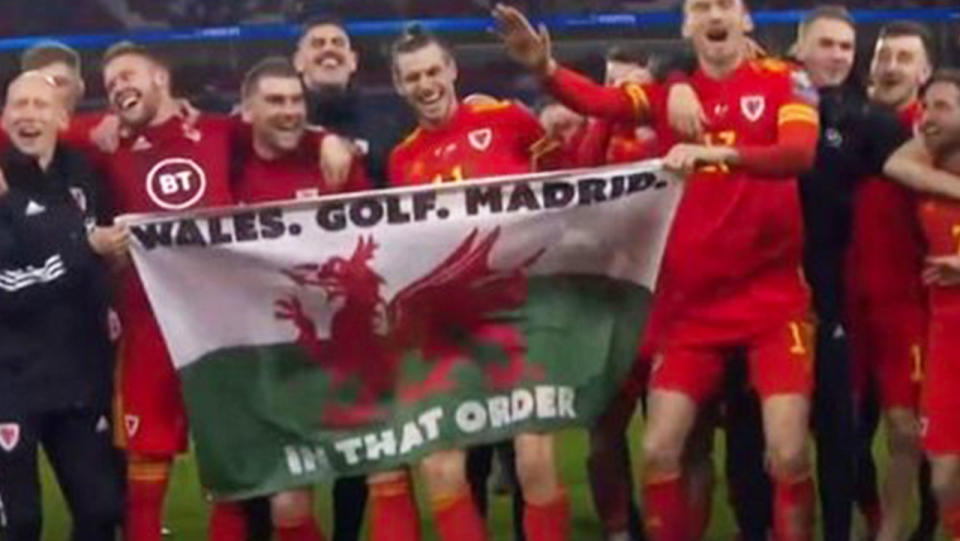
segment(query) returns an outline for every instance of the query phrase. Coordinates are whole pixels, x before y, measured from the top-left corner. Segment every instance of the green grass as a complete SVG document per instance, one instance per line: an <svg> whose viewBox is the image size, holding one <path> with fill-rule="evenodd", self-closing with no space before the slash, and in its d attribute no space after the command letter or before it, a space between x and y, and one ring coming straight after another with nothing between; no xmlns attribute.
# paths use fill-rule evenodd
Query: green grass
<svg viewBox="0 0 960 541"><path fill-rule="evenodd" d="M573 541L602 539L600 524L595 514L586 477L585 462L588 441L583 431L569 431L560 435L559 450L559 461L563 477L568 486L573 512ZM167 524L175 533L173 541L200 541L205 539L207 507L197 481L195 464L191 457L185 457L176 464L167 503ZM69 519L64 504L48 467L43 467L45 516L44 541L64 541L69 532ZM722 475L718 475L714 499L714 512L707 540L730 540L736 531L727 502L726 486ZM511 539L510 497L497 496L492 498L493 512L490 523L495 539ZM322 486L318 488L319 514L323 525L330 525L329 486ZM639 422L635 422L630 431L633 450L638 449ZM428 518L424 515L424 538L431 541L436 539ZM886 460L882 446L878 445L878 461L882 464ZM721 461L722 437L718 437L717 461Z"/></svg>

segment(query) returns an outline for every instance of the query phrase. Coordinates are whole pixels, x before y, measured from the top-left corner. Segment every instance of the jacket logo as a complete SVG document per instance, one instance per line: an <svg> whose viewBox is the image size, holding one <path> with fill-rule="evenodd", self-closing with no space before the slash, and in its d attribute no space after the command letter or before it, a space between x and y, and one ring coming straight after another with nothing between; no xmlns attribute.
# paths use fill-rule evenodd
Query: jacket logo
<svg viewBox="0 0 960 541"><path fill-rule="evenodd" d="M19 442L21 432L19 423L5 423L0 425L0 449L8 453L12 452L17 446Z"/></svg>
<svg viewBox="0 0 960 541"><path fill-rule="evenodd" d="M77 206L82 212L86 212L88 209L87 205L87 201L85 193L81 188L77 187L70 187L69 191L73 199Z"/></svg>
<svg viewBox="0 0 960 541"><path fill-rule="evenodd" d="M761 118L765 110L765 98L761 95L753 95L751 96L745 96L741 98L741 110L744 116L750 121L755 122Z"/></svg>
<svg viewBox="0 0 960 541"><path fill-rule="evenodd" d="M46 207L30 199L25 209L25 216L35 216L43 213L46 211Z"/></svg>
<svg viewBox="0 0 960 541"><path fill-rule="evenodd" d="M471 146L478 151L485 151L489 148L492 141L493 134L492 129L488 128L473 131L468 134L468 139Z"/></svg>

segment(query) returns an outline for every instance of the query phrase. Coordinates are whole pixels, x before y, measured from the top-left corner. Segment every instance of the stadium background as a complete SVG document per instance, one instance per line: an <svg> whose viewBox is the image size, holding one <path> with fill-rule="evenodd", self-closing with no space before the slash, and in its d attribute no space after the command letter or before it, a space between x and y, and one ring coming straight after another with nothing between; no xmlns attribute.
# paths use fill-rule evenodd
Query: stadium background
<svg viewBox="0 0 960 541"><path fill-rule="evenodd" d="M98 57L109 44L124 38L150 44L172 62L177 92L204 109L228 111L235 102L240 81L246 69L263 56L291 53L299 23L314 15L333 14L346 20L362 63L356 81L361 91L378 97L384 114L406 114L392 97L387 51L391 39L413 20L418 20L453 44L461 66L460 91L520 98L532 104L539 98L536 83L510 63L490 35L489 0L4 0L0 28L0 79L5 84L16 73L19 51L42 39L58 39L82 51L87 93L82 109L97 109L104 104ZM611 45L632 43L660 52L675 48L681 0L520 0L512 2L551 27L559 58L600 78L604 51ZM852 10L859 24L857 73L862 73L878 28L887 21L910 18L928 24L935 32L939 64L956 66L960 55L960 5L954 0L859 0L840 3ZM583 433L566 433L558 446L564 477L569 484L574 510L574 540L602 538L589 493L584 465L587 441ZM168 523L177 540L204 540L207 508L197 483L194 463L188 457L177 465L168 502ZM771 53L782 54L788 49L803 11L820 2L781 0L749 1L757 26L756 37ZM44 467L45 540L62 540L69 530L67 513L48 468ZM721 474L718 479L710 539L730 539L735 534ZM509 497L494 498L492 529L498 538L509 538ZM320 486L320 511L324 524L329 524L329 490ZM630 433L635 450L639 428L636 422ZM426 539L433 539L430 526L426 527ZM881 462L885 450L878 446Z"/></svg>

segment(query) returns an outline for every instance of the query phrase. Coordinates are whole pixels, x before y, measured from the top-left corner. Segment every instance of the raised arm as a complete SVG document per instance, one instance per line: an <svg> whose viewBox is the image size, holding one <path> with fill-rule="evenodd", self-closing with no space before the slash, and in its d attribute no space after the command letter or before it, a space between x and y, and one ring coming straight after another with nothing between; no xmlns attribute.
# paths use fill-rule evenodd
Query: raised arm
<svg viewBox="0 0 960 541"><path fill-rule="evenodd" d="M916 137L906 143L890 156L884 165L883 173L889 178L917 191L929 193L960 200L960 176L934 167L932 158L927 151L921 139Z"/></svg>

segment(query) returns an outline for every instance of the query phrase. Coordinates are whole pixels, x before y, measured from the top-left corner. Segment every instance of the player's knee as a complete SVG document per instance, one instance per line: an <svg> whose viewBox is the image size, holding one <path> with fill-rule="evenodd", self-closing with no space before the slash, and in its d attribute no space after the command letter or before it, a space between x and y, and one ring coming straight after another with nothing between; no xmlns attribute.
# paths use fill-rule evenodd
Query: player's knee
<svg viewBox="0 0 960 541"><path fill-rule="evenodd" d="M795 478L809 473L810 467L810 459L806 439L802 437L789 437L769 442L768 449L768 456L771 473L776 477L784 477Z"/></svg>
<svg viewBox="0 0 960 541"><path fill-rule="evenodd" d="M900 416L889 416L887 426L887 444L890 454L895 455L920 455L920 426L918 421L911 415L904 415Z"/></svg>
<svg viewBox="0 0 960 541"><path fill-rule="evenodd" d="M675 475L680 473L682 469L684 442L680 441L670 435L657 433L657 431L651 430L644 435L642 447L644 470L647 475L654 474L659 476L666 475Z"/></svg>
<svg viewBox="0 0 960 541"><path fill-rule="evenodd" d="M280 492L271 497L271 516L274 526L286 528L300 526L313 519L312 508L312 497L309 491L302 490Z"/></svg>
<svg viewBox="0 0 960 541"><path fill-rule="evenodd" d="M464 454L460 451L441 451L428 456L421 462L420 469L426 483L431 493L435 495L440 494L453 494L459 492L466 484L466 467Z"/></svg>
<svg viewBox="0 0 960 541"><path fill-rule="evenodd" d="M558 483L558 477L554 461L554 454L552 442L549 436L531 435L520 435L516 440L515 448L516 452L515 462L517 471L518 481L525 493L530 492L539 492L552 490Z"/></svg>

